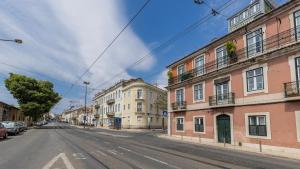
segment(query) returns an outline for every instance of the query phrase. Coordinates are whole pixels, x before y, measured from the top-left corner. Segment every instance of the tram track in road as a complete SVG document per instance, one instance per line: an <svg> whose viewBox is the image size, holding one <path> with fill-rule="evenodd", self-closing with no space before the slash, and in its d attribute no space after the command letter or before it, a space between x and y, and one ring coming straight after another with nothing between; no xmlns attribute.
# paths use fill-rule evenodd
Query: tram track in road
<svg viewBox="0 0 300 169"><path fill-rule="evenodd" d="M118 145L125 147L127 146L125 145L134 146L135 149L139 149L143 151L151 150L154 152L158 152L181 158L188 160L193 161L197 163L204 164L212 167L215 168L229 169L233 167L225 167L228 166L237 165L235 164L228 164L222 161L219 161L207 159L201 159L198 157L197 157L187 154L179 152L176 152L172 150L160 148L155 148L155 147L139 143L135 141L129 140L131 139L118 138L114 138L114 140L118 139L119 142ZM98 141L99 139L97 133L93 132L90 132L88 133L84 131L80 130L73 130L71 131L87 134L90 136L94 136L92 137L88 137L92 140L93 138L93 141ZM242 168L246 168L247 167L241 166L238 167ZM222 163L222 165L220 164L215 164L218 163ZM106 136L104 137L108 137L110 136Z"/></svg>
<svg viewBox="0 0 300 169"><path fill-rule="evenodd" d="M130 168L135 169L143 169L134 164L124 160L123 159L118 157L118 156L115 152L111 151L107 151L111 154L105 154L105 156L102 154L107 150L101 148L100 146L97 146L93 144L87 140L81 140L79 141L83 144L78 145L75 141L76 138L74 138L75 136L71 139L56 131L56 133L62 137L64 139L68 141L70 145L74 146L80 150L82 152L86 154L90 157L97 161L100 165L107 169L111 169L115 167L111 167L108 165L104 163L109 161L105 160L100 160L98 155L96 155L95 151L97 151L102 153L98 153L102 155L102 157L108 158L112 158L114 160L118 160L118 162L120 162L129 166ZM67 132L67 130L63 130L66 131L64 132L69 134L69 136L74 135L71 133ZM91 149L95 150L91 152L89 151L87 151L89 147ZM77 139L83 139L78 137L77 137ZM100 149L101 151L98 150Z"/></svg>

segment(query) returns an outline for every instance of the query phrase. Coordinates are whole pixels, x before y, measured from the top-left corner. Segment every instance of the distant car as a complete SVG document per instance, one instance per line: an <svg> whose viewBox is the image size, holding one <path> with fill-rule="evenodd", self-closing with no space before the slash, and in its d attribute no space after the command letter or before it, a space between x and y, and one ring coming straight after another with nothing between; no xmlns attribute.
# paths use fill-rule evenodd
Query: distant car
<svg viewBox="0 0 300 169"><path fill-rule="evenodd" d="M0 137L4 139L6 139L8 135L7 130L4 125L0 123Z"/></svg>
<svg viewBox="0 0 300 169"><path fill-rule="evenodd" d="M25 122L19 121L18 123L20 126L21 131L24 131L28 129L27 124Z"/></svg>
<svg viewBox="0 0 300 169"><path fill-rule="evenodd" d="M16 122L8 121L3 121L5 122L1 122L7 130L8 134L11 135L17 135L20 131L20 127Z"/></svg>

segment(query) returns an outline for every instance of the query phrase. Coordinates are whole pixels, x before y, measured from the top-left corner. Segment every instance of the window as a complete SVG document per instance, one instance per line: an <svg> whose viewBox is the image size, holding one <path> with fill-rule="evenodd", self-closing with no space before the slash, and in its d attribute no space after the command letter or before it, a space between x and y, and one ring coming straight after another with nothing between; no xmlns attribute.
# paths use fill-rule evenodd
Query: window
<svg viewBox="0 0 300 169"><path fill-rule="evenodd" d="M217 68L221 68L225 67L228 63L228 58L227 53L226 46L221 46L223 47L220 47L216 49L217 61Z"/></svg>
<svg viewBox="0 0 300 169"><path fill-rule="evenodd" d="M294 13L295 30L296 32L295 31L297 41L300 37L300 10Z"/></svg>
<svg viewBox="0 0 300 169"><path fill-rule="evenodd" d="M130 104L128 104L128 111L130 108Z"/></svg>
<svg viewBox="0 0 300 169"><path fill-rule="evenodd" d="M153 108L153 104L150 104L150 112L152 112Z"/></svg>
<svg viewBox="0 0 300 169"><path fill-rule="evenodd" d="M128 97L130 97L130 90L128 90Z"/></svg>
<svg viewBox="0 0 300 169"><path fill-rule="evenodd" d="M118 105L118 110L120 113L120 102Z"/></svg>
<svg viewBox="0 0 300 169"><path fill-rule="evenodd" d="M137 112L141 112L142 110L142 102L138 102L137 105Z"/></svg>
<svg viewBox="0 0 300 169"><path fill-rule="evenodd" d="M184 89L177 89L176 92L176 102L178 103L182 103L184 100Z"/></svg>
<svg viewBox="0 0 300 169"><path fill-rule="evenodd" d="M123 107L124 111L126 108L126 106L124 104Z"/></svg>
<svg viewBox="0 0 300 169"><path fill-rule="evenodd" d="M255 31L246 35L247 43L247 56L250 57L258 53L261 53L263 50L263 38L262 29L259 29Z"/></svg>
<svg viewBox="0 0 300 169"><path fill-rule="evenodd" d="M260 68L254 69L246 72L247 84L247 91L249 92L259 90L263 90L264 88L264 80L263 73L263 69L262 67Z"/></svg>
<svg viewBox="0 0 300 169"><path fill-rule="evenodd" d="M201 83L202 84L198 84L194 85L194 101L204 100L203 99L203 84Z"/></svg>
<svg viewBox="0 0 300 169"><path fill-rule="evenodd" d="M300 78L300 57L296 57L298 58L295 58L296 68L296 80L299 84ZM300 86L297 87L300 88Z"/></svg>
<svg viewBox="0 0 300 169"><path fill-rule="evenodd" d="M176 121L177 119L176 126L176 130L179 131L183 131L184 123L184 119L182 118L177 118Z"/></svg>
<svg viewBox="0 0 300 169"><path fill-rule="evenodd" d="M178 75L182 75L185 71L185 69L184 65L181 65L177 67L177 73Z"/></svg>
<svg viewBox="0 0 300 169"><path fill-rule="evenodd" d="M248 117L249 121L249 135L254 136L267 136L266 118L266 116L264 115L260 115L262 116L250 116Z"/></svg>
<svg viewBox="0 0 300 169"><path fill-rule="evenodd" d="M195 132L204 132L204 121L203 117L196 117L194 118L195 128Z"/></svg>
<svg viewBox="0 0 300 169"><path fill-rule="evenodd" d="M142 99L142 89L138 89L137 92L137 97L138 99Z"/></svg>
<svg viewBox="0 0 300 169"><path fill-rule="evenodd" d="M260 4L258 4L260 3L256 4L253 6L252 6L250 10L251 10L251 15L255 14L260 11Z"/></svg>
<svg viewBox="0 0 300 169"><path fill-rule="evenodd" d="M200 75L204 74L204 56L201 56L195 59L195 64L194 62L195 66L196 75Z"/></svg>
<svg viewBox="0 0 300 169"><path fill-rule="evenodd" d="M152 91L149 91L149 96L150 102L153 98L153 94Z"/></svg>

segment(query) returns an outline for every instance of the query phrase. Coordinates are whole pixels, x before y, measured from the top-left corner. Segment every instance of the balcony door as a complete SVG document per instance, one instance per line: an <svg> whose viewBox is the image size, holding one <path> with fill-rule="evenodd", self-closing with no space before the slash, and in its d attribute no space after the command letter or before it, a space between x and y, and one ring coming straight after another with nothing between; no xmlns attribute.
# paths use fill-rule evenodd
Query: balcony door
<svg viewBox="0 0 300 169"><path fill-rule="evenodd" d="M183 89L179 89L177 90L176 91L176 101L177 105L181 106L179 105L183 104L184 98L184 90Z"/></svg>
<svg viewBox="0 0 300 169"><path fill-rule="evenodd" d="M228 57L227 53L226 46L221 46L223 47L220 47L216 49L217 61L217 66L218 70L220 68L226 67L228 63Z"/></svg>
<svg viewBox="0 0 300 169"><path fill-rule="evenodd" d="M216 95L217 103L220 104L224 102L227 102L229 98L228 97L229 93L228 95L229 91L229 82L227 81L225 82L224 82L216 84Z"/></svg>
<svg viewBox="0 0 300 169"><path fill-rule="evenodd" d="M299 89L297 89L299 93L300 86L300 82L299 84L300 78L300 57L296 57L298 58L295 58L296 73L296 78L297 88Z"/></svg>
<svg viewBox="0 0 300 169"><path fill-rule="evenodd" d="M195 60L195 69L197 77L199 75L205 74L204 73L204 56L199 56L201 57L197 57Z"/></svg>
<svg viewBox="0 0 300 169"><path fill-rule="evenodd" d="M248 57L251 57L256 55L254 54L261 53L263 49L263 38L262 29L259 29L251 33L247 34L247 51Z"/></svg>
<svg viewBox="0 0 300 169"><path fill-rule="evenodd" d="M294 13L295 28L296 39L298 40L300 37L300 11L298 11Z"/></svg>

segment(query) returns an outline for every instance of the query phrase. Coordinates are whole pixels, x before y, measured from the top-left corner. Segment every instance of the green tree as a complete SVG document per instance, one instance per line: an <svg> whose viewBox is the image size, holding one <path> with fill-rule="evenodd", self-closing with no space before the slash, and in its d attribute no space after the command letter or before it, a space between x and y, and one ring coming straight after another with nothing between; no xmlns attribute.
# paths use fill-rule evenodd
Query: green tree
<svg viewBox="0 0 300 169"><path fill-rule="evenodd" d="M157 111L162 110L164 111L167 110L167 104L168 106L167 99L167 93L165 92L163 93L158 95L155 101L154 102L154 106L156 107Z"/></svg>
<svg viewBox="0 0 300 169"><path fill-rule="evenodd" d="M6 87L18 102L21 110L26 116L30 116L35 121L43 115L43 114L48 113L53 106L60 101L61 98L58 93L54 92L53 85L50 81L37 80L33 78L29 77L23 75L10 73L9 78L4 81Z"/></svg>

